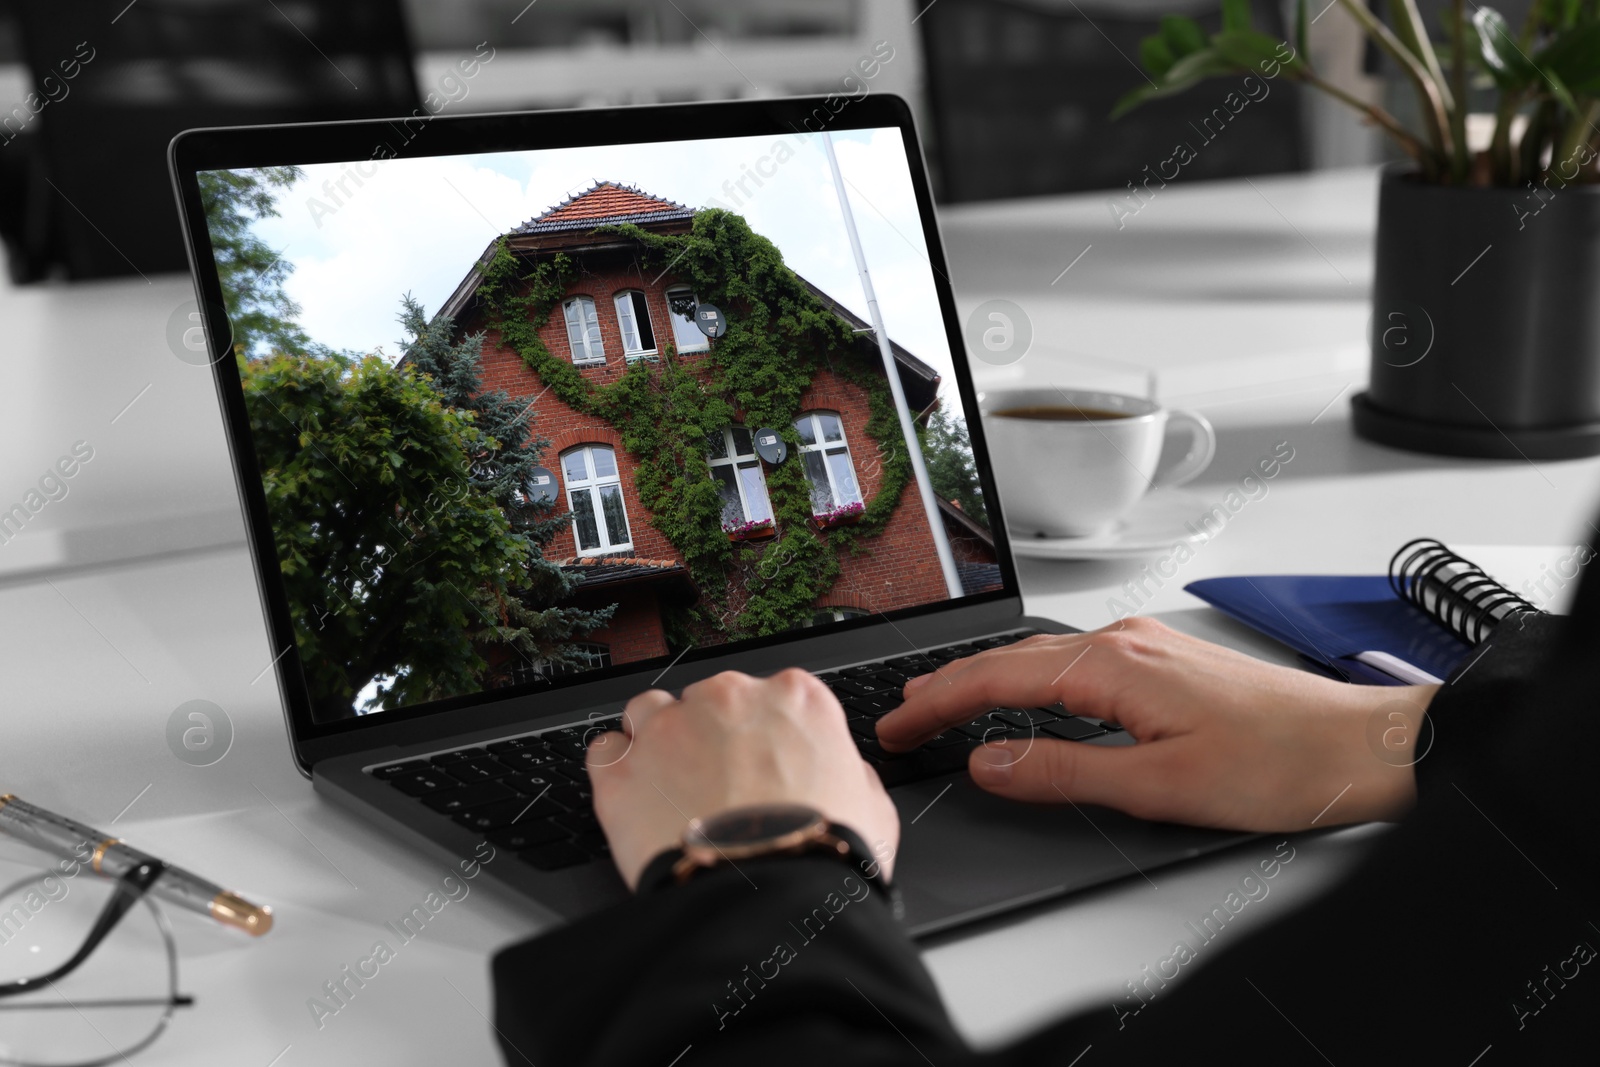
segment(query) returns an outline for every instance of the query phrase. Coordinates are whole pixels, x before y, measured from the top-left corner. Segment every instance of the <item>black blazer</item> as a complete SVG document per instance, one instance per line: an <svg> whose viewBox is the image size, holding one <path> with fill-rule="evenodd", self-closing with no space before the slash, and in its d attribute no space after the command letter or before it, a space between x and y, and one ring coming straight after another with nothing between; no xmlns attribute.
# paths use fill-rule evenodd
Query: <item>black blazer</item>
<svg viewBox="0 0 1600 1067"><path fill-rule="evenodd" d="M507 1064L703 1065L712 1064L1039 1064L1304 1063L1320 1067L1395 1062L1487 1067L1534 1062L1597 1062L1600 1041L1600 813L1594 782L1600 771L1600 580L1586 572L1571 618L1540 617L1501 626L1483 654L1457 670L1430 706L1434 745L1417 766L1419 804L1335 889L1268 928L1230 943L1225 926L1195 952L1209 928L1188 939L1194 965L1178 946L1116 998L1006 1049L976 1054L952 1027L919 954L878 900L845 883L850 869L824 858L777 859L740 866L756 887L732 870L715 872L506 949L493 959L497 1027ZM1279 839L1266 838L1259 859L1271 860Z"/></svg>

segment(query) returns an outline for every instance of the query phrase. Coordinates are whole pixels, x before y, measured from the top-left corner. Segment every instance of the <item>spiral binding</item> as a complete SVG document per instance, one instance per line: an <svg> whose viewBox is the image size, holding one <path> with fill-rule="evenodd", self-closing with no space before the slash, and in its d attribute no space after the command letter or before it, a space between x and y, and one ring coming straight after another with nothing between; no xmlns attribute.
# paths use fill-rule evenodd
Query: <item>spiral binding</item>
<svg viewBox="0 0 1600 1067"><path fill-rule="evenodd" d="M1517 615L1541 612L1533 604L1507 589L1477 566L1435 539L1421 538L1406 543L1392 556L1388 570L1389 582L1396 595L1416 606L1469 644L1477 644L1490 634L1501 621Z"/></svg>

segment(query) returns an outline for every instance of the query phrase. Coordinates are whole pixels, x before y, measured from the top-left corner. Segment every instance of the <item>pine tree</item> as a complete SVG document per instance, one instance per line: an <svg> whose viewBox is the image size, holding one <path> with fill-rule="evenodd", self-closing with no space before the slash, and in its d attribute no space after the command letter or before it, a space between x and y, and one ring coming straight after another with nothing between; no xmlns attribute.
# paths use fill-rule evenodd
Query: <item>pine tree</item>
<svg viewBox="0 0 1600 1067"><path fill-rule="evenodd" d="M552 502L534 499L525 491L549 441L533 436L528 404L512 398L502 390L482 391L479 356L485 336L481 331L454 341L454 320L442 315L429 320L421 303L407 293L398 319L409 336L400 342L404 363L429 376L448 407L471 413L478 433L467 478L472 487L493 497L510 522L513 533L529 545L526 583L514 591L520 608L499 636L530 664L541 660L556 665L579 665L572 642L609 621L615 606L594 610L558 605L572 594L580 580L544 556L544 550L566 521Z"/></svg>

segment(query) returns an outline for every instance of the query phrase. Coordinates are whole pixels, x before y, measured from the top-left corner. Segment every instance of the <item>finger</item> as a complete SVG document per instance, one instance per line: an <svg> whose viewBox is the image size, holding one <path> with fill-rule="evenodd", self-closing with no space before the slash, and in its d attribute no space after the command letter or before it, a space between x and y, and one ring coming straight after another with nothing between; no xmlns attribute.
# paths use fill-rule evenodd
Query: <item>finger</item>
<svg viewBox="0 0 1600 1067"><path fill-rule="evenodd" d="M890 750L911 748L948 728L995 707L1049 705L1063 699L1064 683L1072 675L1081 684L1086 661L1092 659L1092 635L1074 635L1036 644L1025 643L976 656L961 670L933 676L931 681L907 691L903 705L883 716L878 723L879 741Z"/></svg>
<svg viewBox="0 0 1600 1067"><path fill-rule="evenodd" d="M1118 809L1143 818L1164 818L1168 813L1173 786L1167 775L1155 773L1155 763L1162 758L1154 743L1123 747L1105 747L1051 739L1035 738L985 744L974 750L969 759L969 770L976 785L998 795L1026 802L1096 804Z"/></svg>
<svg viewBox="0 0 1600 1067"><path fill-rule="evenodd" d="M608 730L591 737L585 750L585 763L592 781L605 777L605 772L621 764L635 743L634 737L617 730Z"/></svg>
<svg viewBox="0 0 1600 1067"><path fill-rule="evenodd" d="M658 689L650 689L637 695L629 701L624 710L621 721L621 729L630 737L635 736L639 728L643 723L663 708L678 701L671 693Z"/></svg>
<svg viewBox="0 0 1600 1067"><path fill-rule="evenodd" d="M1010 656L1023 652L1038 653L1041 649L1052 650L1058 654L1075 647L1093 635L1092 632L1054 635L1037 634L1009 645L954 660L909 680L904 688L906 695L930 683L953 680L956 675L977 665L987 664L991 659Z"/></svg>

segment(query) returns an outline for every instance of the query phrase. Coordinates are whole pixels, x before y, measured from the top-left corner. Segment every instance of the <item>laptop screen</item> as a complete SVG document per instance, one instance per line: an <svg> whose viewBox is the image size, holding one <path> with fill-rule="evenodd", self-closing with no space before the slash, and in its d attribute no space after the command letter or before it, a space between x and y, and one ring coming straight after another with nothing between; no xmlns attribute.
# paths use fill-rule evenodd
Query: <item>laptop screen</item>
<svg viewBox="0 0 1600 1067"><path fill-rule="evenodd" d="M537 690L653 663L668 665L687 651L871 618L1004 589L959 391L902 135L888 127L466 155L368 159L199 173L198 180L302 667L317 720L366 715L499 689Z"/></svg>

